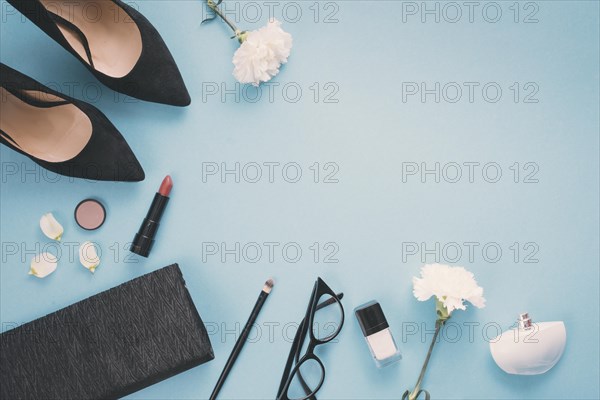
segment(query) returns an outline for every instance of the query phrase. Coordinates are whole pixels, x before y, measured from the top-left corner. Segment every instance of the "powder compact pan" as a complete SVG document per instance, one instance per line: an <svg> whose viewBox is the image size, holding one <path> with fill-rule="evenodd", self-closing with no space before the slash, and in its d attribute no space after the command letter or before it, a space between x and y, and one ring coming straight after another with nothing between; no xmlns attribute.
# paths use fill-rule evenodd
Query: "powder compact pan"
<svg viewBox="0 0 600 400"><path fill-rule="evenodd" d="M106 217L106 211L103 205L98 200L92 199L85 199L78 204L75 209L74 216L77 223L80 227L86 230L95 230L102 226Z"/></svg>

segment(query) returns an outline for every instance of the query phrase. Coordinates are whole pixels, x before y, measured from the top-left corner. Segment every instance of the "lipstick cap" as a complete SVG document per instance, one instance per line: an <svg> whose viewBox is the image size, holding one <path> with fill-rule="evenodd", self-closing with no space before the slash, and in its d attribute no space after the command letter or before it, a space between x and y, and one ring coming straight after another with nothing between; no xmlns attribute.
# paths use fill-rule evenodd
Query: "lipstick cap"
<svg viewBox="0 0 600 400"><path fill-rule="evenodd" d="M366 337L390 327L386 319L380 304L376 301L371 301L360 306L355 309L355 314L364 336Z"/></svg>

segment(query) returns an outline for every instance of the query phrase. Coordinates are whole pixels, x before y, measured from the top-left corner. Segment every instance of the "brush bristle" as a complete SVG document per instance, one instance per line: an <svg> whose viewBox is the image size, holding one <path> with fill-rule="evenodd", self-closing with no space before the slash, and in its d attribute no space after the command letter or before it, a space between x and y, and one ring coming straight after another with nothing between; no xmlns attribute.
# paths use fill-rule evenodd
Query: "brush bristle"
<svg viewBox="0 0 600 400"><path fill-rule="evenodd" d="M268 279L265 283L264 288L263 286L263 291L267 292L265 293L270 293L270 292L274 285L274 283L273 279Z"/></svg>

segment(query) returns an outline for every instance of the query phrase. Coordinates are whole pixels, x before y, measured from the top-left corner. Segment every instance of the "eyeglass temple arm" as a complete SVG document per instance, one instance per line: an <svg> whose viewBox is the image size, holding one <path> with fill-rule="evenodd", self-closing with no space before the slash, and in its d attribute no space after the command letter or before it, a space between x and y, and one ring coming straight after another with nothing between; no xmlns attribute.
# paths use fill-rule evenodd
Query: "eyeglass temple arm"
<svg viewBox="0 0 600 400"><path fill-rule="evenodd" d="M309 322L305 317L300 324L294 341L297 342L296 351L295 350L296 358L296 362L298 361L300 349L302 348L305 338L306 332L311 328L307 326ZM328 306L336 303L336 298L332 297L327 300L323 302L318 304L315 311L320 310ZM343 298L344 294L341 292L336 294L337 299L340 300Z"/></svg>
<svg viewBox="0 0 600 400"><path fill-rule="evenodd" d="M299 334L306 328L305 324L309 322L303 319L298 329L296 336L292 345L292 349L296 348L297 350L290 353L284 374L280 383L280 386L277 394L279 398L283 393L283 389L285 385L286 381L285 374L288 373L294 358L294 355L298 355L298 353L304 342L305 335ZM316 310L319 310L335 303L336 299L332 297L327 300L317 305ZM304 380L299 370L298 372L299 378L303 387L306 393L310 395L310 390ZM341 300L344 296L343 292L341 292L336 294L337 299ZM314 396L309 399L311 400L316 399Z"/></svg>
<svg viewBox="0 0 600 400"><path fill-rule="evenodd" d="M296 351L296 363L299 357L299 352L303 345L305 338L306 333L310 328L308 325L309 321L304 318L301 323L298 330L297 335L299 335L298 339L298 343ZM336 303L336 298L332 297L327 300L323 302L318 304L315 311L320 310L328 306ZM341 292L336 294L337 299L340 300L343 298L344 294Z"/></svg>
<svg viewBox="0 0 600 400"><path fill-rule="evenodd" d="M317 305L316 310L319 310L328 306L336 303L336 301L342 299L344 295L342 292L336 294L337 300L334 297L332 297L325 301ZM299 369L297 373L301 384L307 396L311 393L311 388L308 386L303 377ZM296 353L297 355L304 341L304 334L300 340L299 347ZM316 397L314 395L307 398L307 400L316 400ZM308 321L303 320L303 324L308 324Z"/></svg>
<svg viewBox="0 0 600 400"><path fill-rule="evenodd" d="M337 300L333 297L332 297L327 300L317 305L316 310L319 310L330 305L335 303L336 301ZM342 299L344 295L343 292L341 292L336 294L337 299L340 300Z"/></svg>

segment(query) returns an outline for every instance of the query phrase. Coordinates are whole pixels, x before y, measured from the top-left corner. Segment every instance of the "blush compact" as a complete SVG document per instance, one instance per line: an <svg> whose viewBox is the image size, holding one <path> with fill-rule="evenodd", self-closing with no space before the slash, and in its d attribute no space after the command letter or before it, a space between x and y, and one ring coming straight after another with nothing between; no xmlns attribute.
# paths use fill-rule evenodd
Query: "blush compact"
<svg viewBox="0 0 600 400"><path fill-rule="evenodd" d="M106 217L106 211L103 205L98 200L92 199L85 199L78 204L75 209L74 216L77 223L80 227L86 230L95 230L102 226Z"/></svg>

